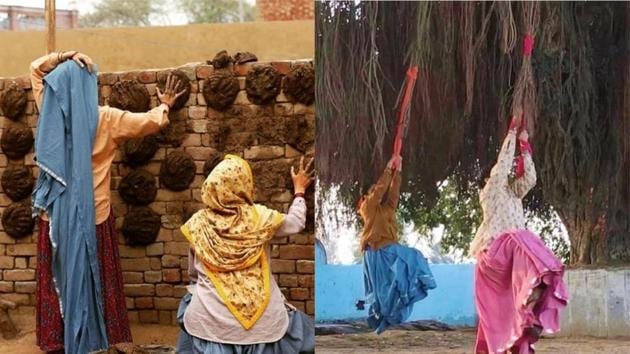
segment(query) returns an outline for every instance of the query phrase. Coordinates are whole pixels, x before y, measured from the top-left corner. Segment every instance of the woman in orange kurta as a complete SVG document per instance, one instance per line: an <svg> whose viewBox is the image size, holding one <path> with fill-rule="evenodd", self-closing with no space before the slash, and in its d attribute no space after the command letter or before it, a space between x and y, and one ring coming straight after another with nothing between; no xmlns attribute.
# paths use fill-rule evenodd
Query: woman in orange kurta
<svg viewBox="0 0 630 354"><path fill-rule="evenodd" d="M175 101L183 92L176 92L180 83L171 77L167 81L165 92L157 91L160 105L145 113L133 113L107 106L100 106L98 121L92 154L92 163L95 206L96 228L106 331L109 343L132 342L123 290L122 273L120 267L117 233L115 229L115 220L111 210L110 196L111 168L118 144L128 139L137 138L156 133L169 122L167 114ZM49 237L49 223L46 215L41 215L39 227L38 244L36 327L38 345L44 352L63 352L64 346L63 324L58 297L54 287L51 267L52 247ZM61 63L68 60L73 60L82 68L92 71L93 62L87 55L74 51L70 52L51 53L32 62L30 68L30 77L36 105L40 109L44 96L44 78Z"/></svg>

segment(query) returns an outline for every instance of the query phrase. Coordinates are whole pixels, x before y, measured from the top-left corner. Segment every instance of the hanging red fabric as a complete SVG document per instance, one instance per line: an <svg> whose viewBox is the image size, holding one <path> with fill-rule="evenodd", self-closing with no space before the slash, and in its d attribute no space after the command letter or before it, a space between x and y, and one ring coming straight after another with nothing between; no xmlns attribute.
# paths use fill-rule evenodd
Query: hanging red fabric
<svg viewBox="0 0 630 354"><path fill-rule="evenodd" d="M418 70L417 66L412 66L407 70L405 84L400 107L398 114L398 120L396 128L396 133L393 148L393 155L400 155L402 148L402 141L407 117L409 116L411 99L417 77Z"/></svg>

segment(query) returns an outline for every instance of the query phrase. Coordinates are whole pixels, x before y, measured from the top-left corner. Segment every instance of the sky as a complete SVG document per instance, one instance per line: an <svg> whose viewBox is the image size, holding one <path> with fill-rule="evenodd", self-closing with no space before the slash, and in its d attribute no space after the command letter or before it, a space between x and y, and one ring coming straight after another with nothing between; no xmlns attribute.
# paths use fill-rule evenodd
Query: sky
<svg viewBox="0 0 630 354"><path fill-rule="evenodd" d="M80 14L91 12L94 8L94 4L99 3L101 0L56 0L56 5L57 9L78 10ZM178 11L174 1L170 1L168 6L170 7L169 11L164 11L169 15L161 16L155 20L163 23L156 23L156 25L181 25L187 23L185 14L179 11ZM0 5L10 5L30 7L44 7L45 0L0 0ZM246 3L255 4L255 0L245 0Z"/></svg>

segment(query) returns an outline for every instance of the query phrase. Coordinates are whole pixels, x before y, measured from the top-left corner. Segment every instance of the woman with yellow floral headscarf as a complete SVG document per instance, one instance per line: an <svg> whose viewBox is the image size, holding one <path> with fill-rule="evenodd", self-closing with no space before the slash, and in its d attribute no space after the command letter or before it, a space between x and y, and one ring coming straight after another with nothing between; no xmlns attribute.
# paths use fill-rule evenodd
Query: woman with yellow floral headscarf
<svg viewBox="0 0 630 354"><path fill-rule="evenodd" d="M295 193L294 201L286 215L253 202L254 189L252 172L248 163L238 156L226 155L225 159L214 168L202 186L202 200L206 207L193 215L180 229L191 244L190 270L191 278L197 280L190 288L190 295L184 298L179 318L186 333L192 337L192 353L289 353L312 352L314 347L314 327L310 318L287 303L270 271L269 242L274 236L284 236L300 232L304 229L306 216L304 193L312 182L312 159L306 166L302 157L297 173L291 169ZM180 345L180 352L187 352Z"/></svg>

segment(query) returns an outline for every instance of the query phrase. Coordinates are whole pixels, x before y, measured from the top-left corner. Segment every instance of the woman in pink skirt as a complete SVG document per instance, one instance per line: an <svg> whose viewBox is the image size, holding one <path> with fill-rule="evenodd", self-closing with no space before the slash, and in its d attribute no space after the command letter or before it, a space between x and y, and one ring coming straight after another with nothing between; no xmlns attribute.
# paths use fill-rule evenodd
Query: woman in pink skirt
<svg viewBox="0 0 630 354"><path fill-rule="evenodd" d="M539 236L526 229L522 199L536 183L536 175L527 130L521 128L521 114L516 112L496 162L480 194L480 201L483 211L483 220L471 245L470 252L477 260L475 275L475 301L479 319L475 352L488 354L511 353L525 354L534 353L534 344L543 332L554 333L559 330L559 311L567 304L568 294L563 281L564 266L545 245ZM516 159L516 171L514 180L509 177L513 164L518 130L518 140L521 154Z"/></svg>

